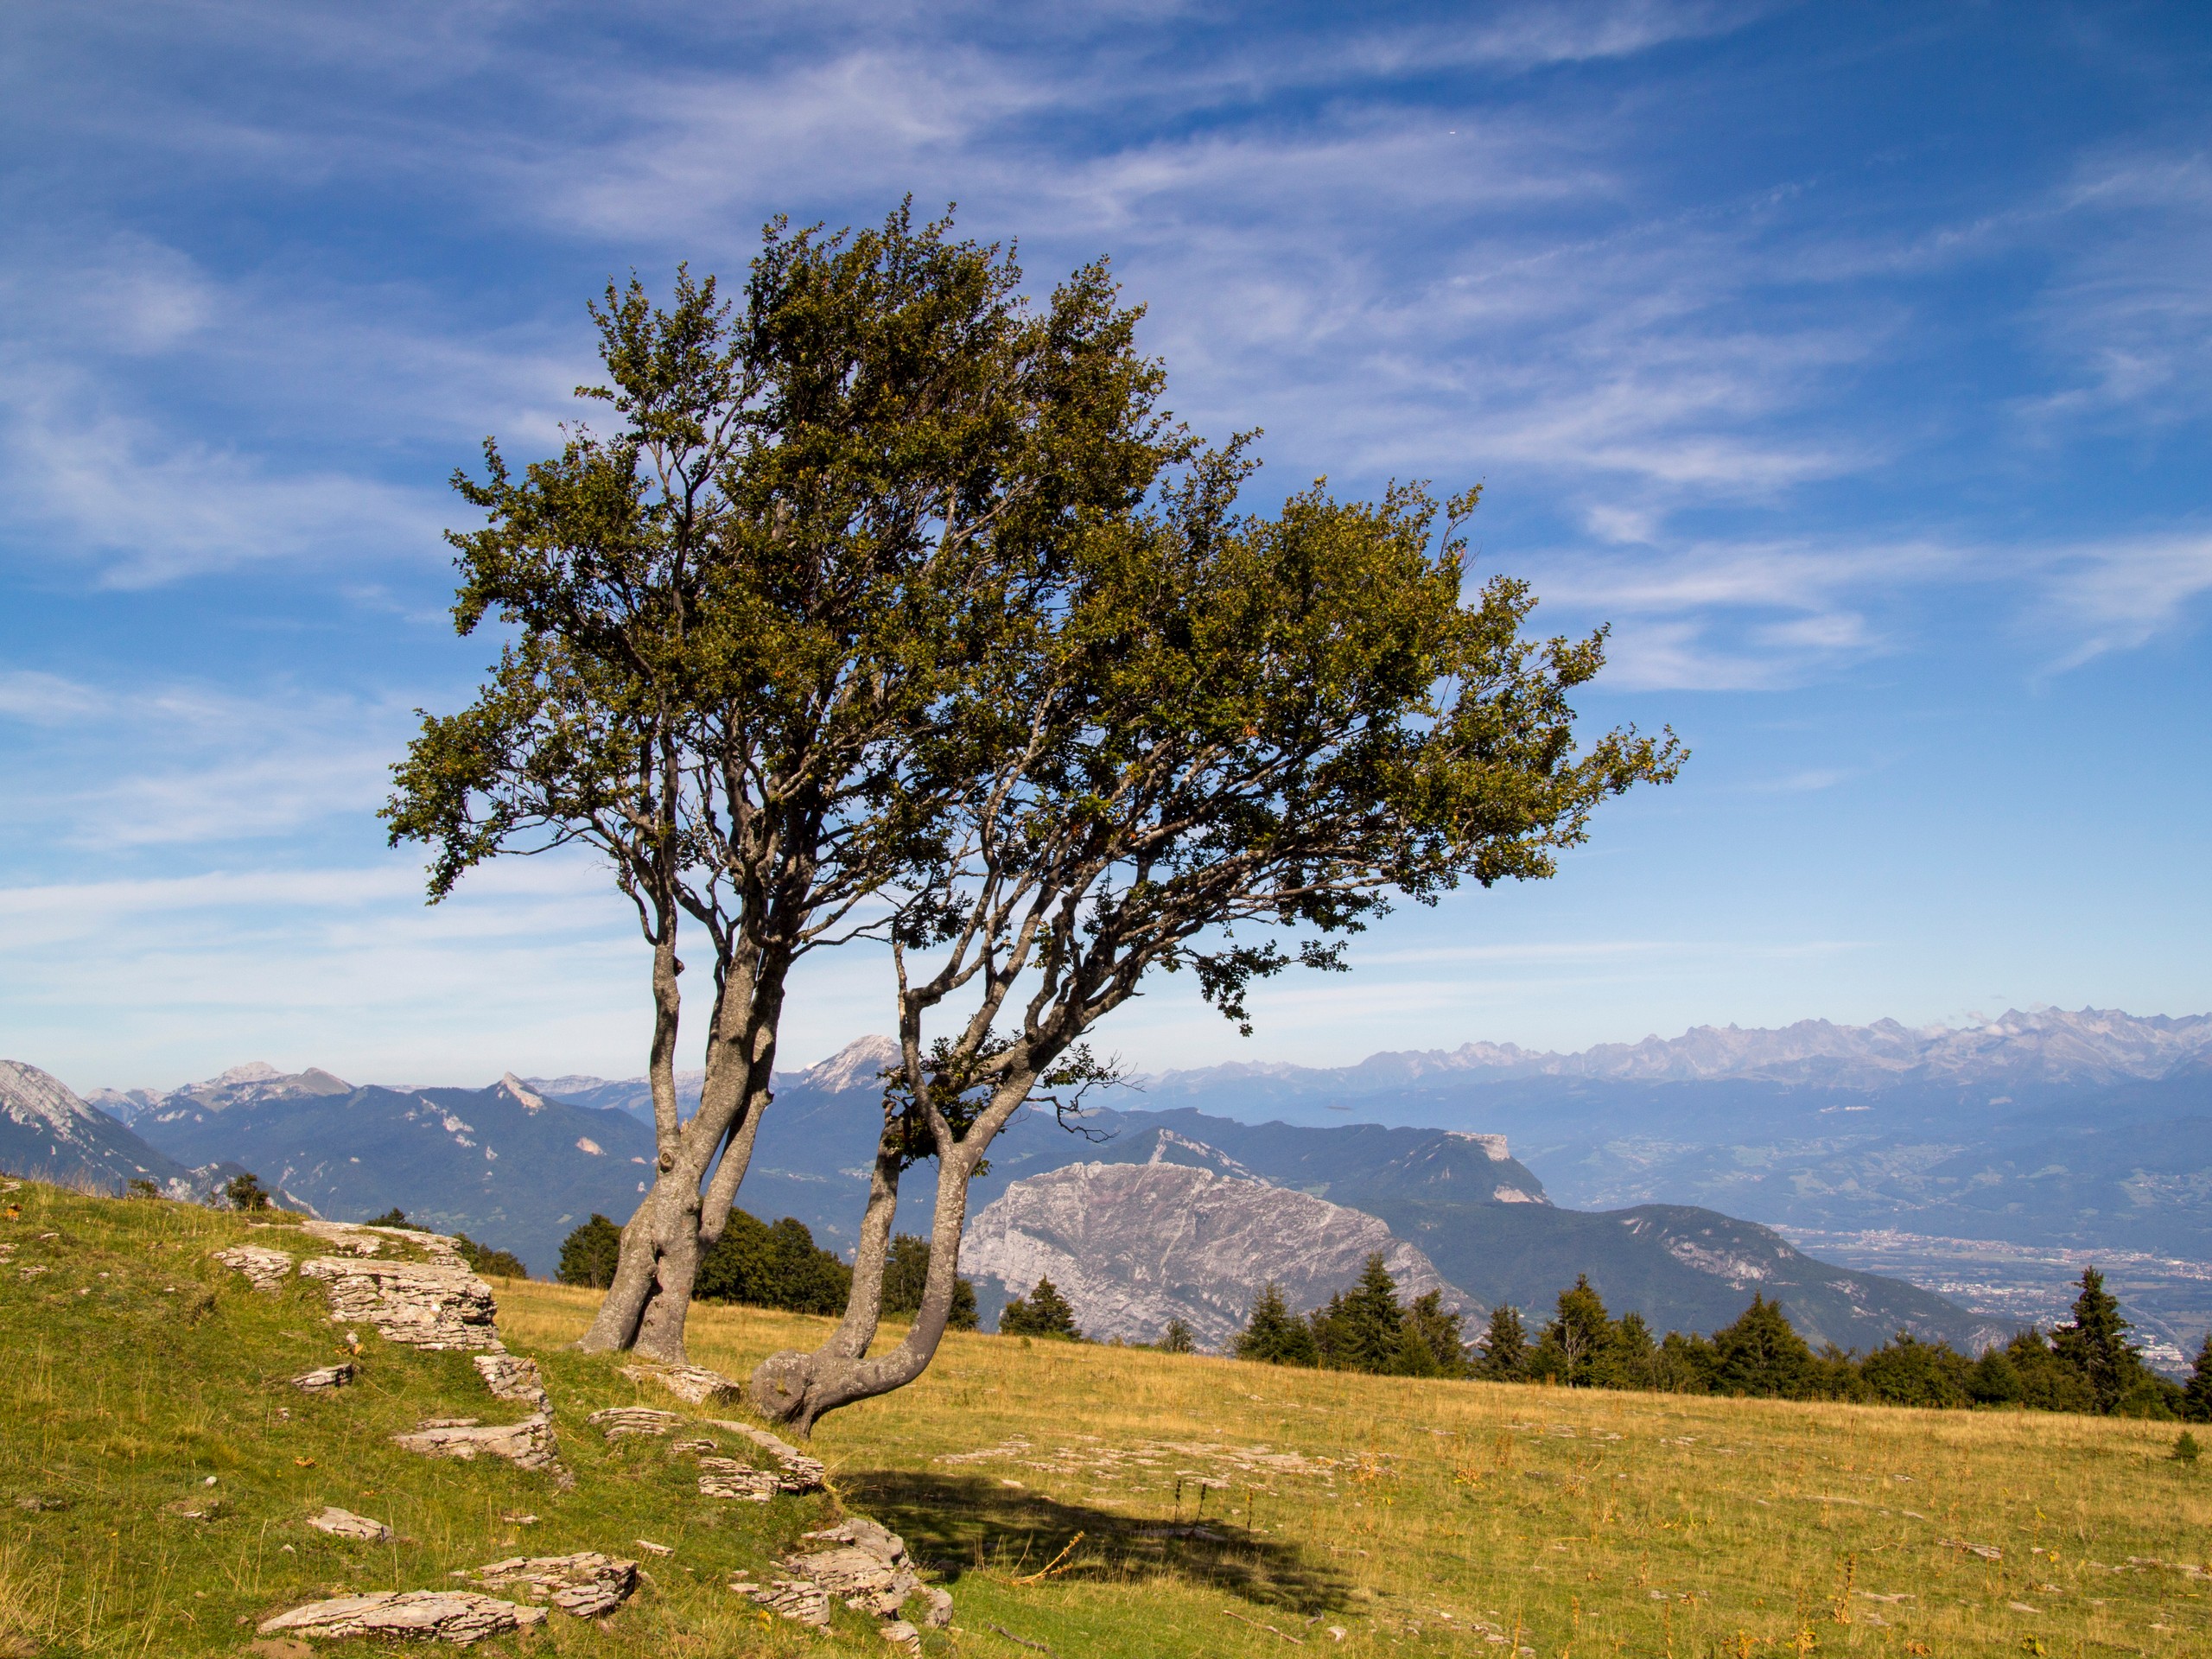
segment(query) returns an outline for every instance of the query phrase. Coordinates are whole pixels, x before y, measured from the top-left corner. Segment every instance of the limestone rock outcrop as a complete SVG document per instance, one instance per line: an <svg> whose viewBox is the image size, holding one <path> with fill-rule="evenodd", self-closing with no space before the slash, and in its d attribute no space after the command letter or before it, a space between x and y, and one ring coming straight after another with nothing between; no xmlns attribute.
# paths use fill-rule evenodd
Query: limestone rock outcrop
<svg viewBox="0 0 2212 1659"><path fill-rule="evenodd" d="M389 1540L393 1535L386 1524L335 1506L327 1506L320 1514L308 1517L306 1524L311 1528L336 1537L362 1541L378 1542Z"/></svg>
<svg viewBox="0 0 2212 1659"><path fill-rule="evenodd" d="M496 1307L489 1287L459 1261L418 1262L344 1257L316 1257L302 1265L300 1274L322 1282L328 1297L333 1323L368 1322L388 1340L430 1351L499 1349L493 1322Z"/></svg>
<svg viewBox="0 0 2212 1659"><path fill-rule="evenodd" d="M502 1458L527 1471L559 1471L557 1447L549 1414L537 1413L512 1425L484 1425L473 1419L435 1420L423 1423L416 1432L394 1436L395 1444L423 1455L471 1460L481 1454Z"/></svg>
<svg viewBox="0 0 2212 1659"><path fill-rule="evenodd" d="M213 1258L245 1275L256 1291L269 1294L277 1294L292 1272L295 1258L282 1250L254 1245L238 1245L214 1252Z"/></svg>
<svg viewBox="0 0 2212 1659"><path fill-rule="evenodd" d="M559 1556L505 1559L476 1569L474 1576L486 1587L523 1587L536 1599L547 1601L577 1618L599 1618L614 1611L636 1590L639 1567L635 1560L613 1558L596 1551Z"/></svg>
<svg viewBox="0 0 2212 1659"><path fill-rule="evenodd" d="M480 1593L459 1591L409 1591L338 1598L308 1604L265 1620L257 1629L263 1637L293 1635L330 1640L363 1637L437 1639L464 1645L542 1623L549 1617L544 1609L523 1605Z"/></svg>
<svg viewBox="0 0 2212 1659"><path fill-rule="evenodd" d="M1021 1294L1047 1276L1073 1307L1079 1327L1095 1340L1155 1341L1173 1318L1184 1319L1203 1347L1219 1348L1241 1328L1262 1286L1274 1281L1294 1309L1311 1309L1355 1282L1369 1254L1380 1252L1405 1300L1437 1289L1448 1310L1477 1313L1473 1300L1444 1281L1424 1251L1396 1237L1380 1218L1292 1189L1184 1164L1075 1164L1015 1182L972 1221L960 1254L962 1272L995 1278Z"/></svg>

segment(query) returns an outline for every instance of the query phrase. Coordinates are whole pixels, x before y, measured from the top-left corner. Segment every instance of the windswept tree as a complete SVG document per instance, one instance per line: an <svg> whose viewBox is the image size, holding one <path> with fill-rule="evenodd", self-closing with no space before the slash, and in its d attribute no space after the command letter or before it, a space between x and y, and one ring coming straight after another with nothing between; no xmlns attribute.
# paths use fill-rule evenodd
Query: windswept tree
<svg viewBox="0 0 2212 1659"><path fill-rule="evenodd" d="M649 956L656 1179L625 1228L609 1291L581 1346L682 1360L685 1319L700 1259L721 1234L768 1102L788 974L802 957L866 931L870 898L914 866L942 863L947 810L969 798L977 671L1032 615L1082 524L1136 502L1184 442L1154 410L1160 372L1134 352L1133 324L1103 265L1082 270L1033 312L1010 257L899 210L880 229L830 235L770 225L740 303L681 272L665 311L633 280L593 307L607 382L579 391L612 411L610 432L575 427L562 451L516 474L488 440L483 476L454 480L485 524L452 536L461 579L453 614L463 635L495 621L505 643L475 702L456 715L424 716L385 810L392 840L428 843L432 902L492 857L578 847L596 855L635 913ZM687 969L705 981L704 1090L691 1117L681 1116L674 1080Z"/></svg>
<svg viewBox="0 0 2212 1659"><path fill-rule="evenodd" d="M1338 968L1343 941L1402 896L1429 903L1462 882L1547 877L1605 798L1675 772L1675 744L1616 730L1580 747L1569 697L1600 670L1604 636L1535 641L1522 632L1534 601L1525 583L1495 576L1469 594L1461 522L1476 503L1471 491L1444 512L1420 489L1394 486L1379 503L1339 503L1318 484L1269 518L1240 515L1235 504L1251 469L1234 448L1202 455L1147 508L1086 526L1062 593L1039 611L1032 636L991 662L1003 724L977 752L977 781L938 864L918 873L892 934L899 1055L856 1249L854 1294L842 1323L818 1351L774 1354L754 1370L749 1393L757 1408L804 1431L827 1410L905 1385L928 1365L944 1326L972 1179L996 1135L1031 1101L1069 1108L1114 1071L1083 1040L1156 970L1192 973L1206 1000L1249 1033L1248 988L1290 964ZM929 1288L911 1330L891 1351L872 1355L885 1255L902 1173L925 1159L937 1163Z"/></svg>

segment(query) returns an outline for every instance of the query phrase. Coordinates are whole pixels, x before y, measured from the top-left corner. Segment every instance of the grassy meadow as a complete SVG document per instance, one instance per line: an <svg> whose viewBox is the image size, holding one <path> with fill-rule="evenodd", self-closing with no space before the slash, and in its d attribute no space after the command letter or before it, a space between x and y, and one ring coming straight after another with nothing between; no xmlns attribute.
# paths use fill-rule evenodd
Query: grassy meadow
<svg viewBox="0 0 2212 1659"><path fill-rule="evenodd" d="M388 1444L422 1417L463 1413L503 1421L462 1357L391 1349L364 1330L361 1383L329 1397L301 1396L284 1380L334 1355L318 1287L260 1296L207 1252L244 1239L284 1242L240 1217L161 1203L98 1201L29 1184L6 1196L0 1266L0 1654L245 1654L259 1618L323 1594L446 1585L448 1573L506 1554L597 1548L643 1559L653 1581L603 1625L556 1616L539 1634L485 1643L476 1652L658 1656L887 1651L868 1620L842 1610L826 1637L770 1620L723 1588L846 1507L890 1523L956 1598L954 1629L926 1637L929 1651L991 1656L1404 1654L1652 1656L2212 1654L2212 1467L2171 1461L2171 1426L2016 1413L1942 1413L1367 1377L1008 1338L954 1336L920 1384L826 1421L812 1447L830 1464L832 1494L760 1505L709 1503L661 1441L603 1442L582 1418L607 1403L675 1403L620 1377L613 1363L561 1351L589 1317L591 1293L499 1281L502 1334L544 1364L573 1491L498 1464L426 1462ZM825 1319L702 1306L693 1314L692 1357L738 1377L768 1351L817 1340ZM399 1536L378 1547L338 1542L302 1524L325 1503L385 1519ZM216 1495L214 1519L179 1516Z"/></svg>

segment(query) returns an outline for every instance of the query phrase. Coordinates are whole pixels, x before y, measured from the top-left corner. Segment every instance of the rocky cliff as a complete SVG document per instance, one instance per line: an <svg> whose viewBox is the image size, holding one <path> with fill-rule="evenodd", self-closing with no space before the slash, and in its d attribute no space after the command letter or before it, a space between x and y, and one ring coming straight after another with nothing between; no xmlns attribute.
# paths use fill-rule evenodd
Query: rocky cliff
<svg viewBox="0 0 2212 1659"><path fill-rule="evenodd" d="M1046 1276L1070 1300L1084 1334L1099 1340L1154 1341L1173 1317L1185 1319L1204 1347L1219 1349L1240 1329L1262 1285L1275 1281L1294 1309L1310 1310L1355 1281L1370 1253L1380 1252L1405 1297L1440 1289L1447 1305L1471 1316L1484 1312L1440 1275L1427 1256L1372 1216L1296 1191L1194 1165L1165 1160L1141 1164L1084 1163L1015 1182L972 1220L961 1256L962 1271L1022 1294Z"/></svg>

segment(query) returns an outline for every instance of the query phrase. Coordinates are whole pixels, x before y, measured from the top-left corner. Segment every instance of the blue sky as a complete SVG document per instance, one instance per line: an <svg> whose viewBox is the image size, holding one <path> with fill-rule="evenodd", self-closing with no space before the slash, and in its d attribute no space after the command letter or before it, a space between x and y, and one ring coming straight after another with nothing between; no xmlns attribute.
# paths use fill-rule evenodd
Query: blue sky
<svg viewBox="0 0 2212 1659"><path fill-rule="evenodd" d="M1327 1063L1478 1038L1567 1047L1727 1020L1944 1019L2037 1002L2179 1014L2212 1008L2206 839L2212 554L2212 12L2201 6L1586 4L1445 8L715 6L132 4L17 6L0 84L0 1049L83 1085L179 1082L251 1057L394 1083L641 1068L645 1004L639 948L601 874L575 862L494 869L435 912L372 817L416 707L456 707L486 653L449 629L446 476L493 432L518 456L550 448L592 365L584 300L613 272L741 271L765 218L874 219L906 192L1020 248L1035 284L1111 254L1185 416L1204 433L1265 428L1257 506L1323 472L1345 493L1405 476L1487 486L1475 533L1482 565L1533 577L1554 627L1614 623L1613 664L1587 715L1676 727L1696 753L1679 785L1616 806L1553 882L1396 917L1362 944L1355 976L1269 987L1248 1045L1168 981L1100 1034L1144 1068L1245 1056ZM887 1021L882 965L856 954L808 969L785 1027L785 1054L803 1063Z"/></svg>

